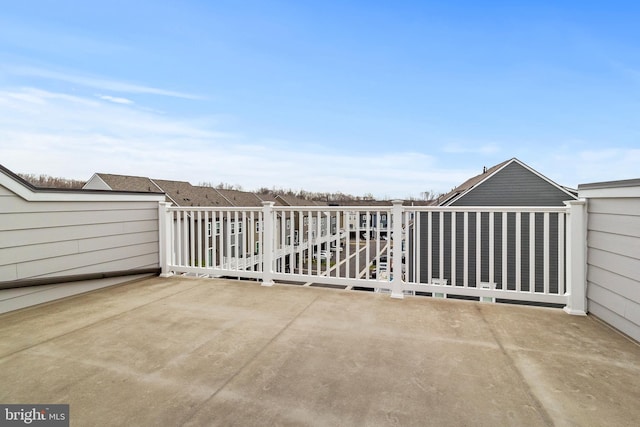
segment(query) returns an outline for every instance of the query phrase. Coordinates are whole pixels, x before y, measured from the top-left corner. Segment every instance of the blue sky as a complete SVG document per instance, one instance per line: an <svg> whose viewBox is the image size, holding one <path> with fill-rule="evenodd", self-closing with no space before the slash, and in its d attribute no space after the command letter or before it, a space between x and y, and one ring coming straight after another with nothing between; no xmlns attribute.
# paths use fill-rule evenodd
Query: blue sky
<svg viewBox="0 0 640 427"><path fill-rule="evenodd" d="M515 156L562 185L640 177L640 24L640 6L637 2L543 1L500 2L360 1L218 1L134 2L28 1L4 3L0 21L0 163L14 171L87 179L96 171L200 182L229 182L250 190L265 186L393 197L418 196L423 191L445 192L486 167Z"/></svg>

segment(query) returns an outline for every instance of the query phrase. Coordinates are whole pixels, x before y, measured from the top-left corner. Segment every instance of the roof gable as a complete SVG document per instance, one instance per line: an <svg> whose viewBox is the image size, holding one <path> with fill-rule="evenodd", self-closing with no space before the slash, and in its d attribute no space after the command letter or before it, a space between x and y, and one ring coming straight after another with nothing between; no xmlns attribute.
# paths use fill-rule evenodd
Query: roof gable
<svg viewBox="0 0 640 427"><path fill-rule="evenodd" d="M96 178L100 181L108 186L110 190L119 191L155 192L161 192L162 190L154 184L152 180L147 177L134 176L110 174L96 173L84 188L89 189L90 187L90 182L93 182Z"/></svg>
<svg viewBox="0 0 640 427"><path fill-rule="evenodd" d="M564 206L564 200L575 200L576 196L563 187L557 184L517 159L513 158L489 169L484 173L468 180L443 198L439 205L466 206Z"/></svg>

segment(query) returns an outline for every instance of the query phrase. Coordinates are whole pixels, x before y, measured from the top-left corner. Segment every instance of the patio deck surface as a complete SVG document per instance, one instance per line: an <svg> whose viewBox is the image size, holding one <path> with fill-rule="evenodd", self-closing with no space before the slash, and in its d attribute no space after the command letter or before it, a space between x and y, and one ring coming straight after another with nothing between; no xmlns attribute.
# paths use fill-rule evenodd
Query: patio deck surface
<svg viewBox="0 0 640 427"><path fill-rule="evenodd" d="M153 278L111 287L0 315L0 403L69 403L71 425L201 426L308 425L331 426L371 425L496 426L637 426L640 419L640 346L590 317L570 316L560 310L414 297L396 301L387 295L282 285L264 288L253 282L175 277L167 279Z"/></svg>

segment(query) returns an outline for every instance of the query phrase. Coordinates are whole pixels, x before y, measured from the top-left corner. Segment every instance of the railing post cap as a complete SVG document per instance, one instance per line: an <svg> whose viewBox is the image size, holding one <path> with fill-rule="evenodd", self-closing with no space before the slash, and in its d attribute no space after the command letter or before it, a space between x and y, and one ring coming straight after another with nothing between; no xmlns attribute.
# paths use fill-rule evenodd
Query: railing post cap
<svg viewBox="0 0 640 427"><path fill-rule="evenodd" d="M572 206L578 206L585 205L586 203L586 199L577 199L579 200L574 200L566 201L562 202L567 206L569 207Z"/></svg>
<svg viewBox="0 0 640 427"><path fill-rule="evenodd" d="M397 205L401 205L405 202L402 200L400 200L396 199L392 201L392 203L394 206Z"/></svg>
<svg viewBox="0 0 640 427"><path fill-rule="evenodd" d="M275 202L271 201L262 201L263 206L268 206L272 207L275 206Z"/></svg>

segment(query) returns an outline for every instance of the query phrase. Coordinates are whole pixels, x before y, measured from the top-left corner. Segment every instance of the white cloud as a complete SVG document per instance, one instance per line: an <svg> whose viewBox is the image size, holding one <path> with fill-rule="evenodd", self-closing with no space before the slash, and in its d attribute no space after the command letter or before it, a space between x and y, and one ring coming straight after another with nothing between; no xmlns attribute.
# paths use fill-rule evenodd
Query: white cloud
<svg viewBox="0 0 640 427"><path fill-rule="evenodd" d="M6 65L1 67L3 71L20 76L25 76L36 77L60 81L107 91L136 94L147 94L179 98L188 99L202 99L197 95L147 86L118 81L92 76L84 76L66 72L59 72L47 69L27 66L12 66Z"/></svg>
<svg viewBox="0 0 640 427"><path fill-rule="evenodd" d="M469 171L445 169L431 156L420 153L400 152L352 155L323 151L284 141L274 144L259 140L248 141L240 135L220 132L217 118L182 120L139 108L134 104L103 102L93 99L28 88L0 92L0 147L3 165L17 172L39 173L87 180L94 172L130 174L189 181L195 184L204 181L240 184L247 190L273 186L314 191L337 191L361 195L370 192L377 196L401 197L416 196L427 190L446 191L469 177Z"/></svg>
<svg viewBox="0 0 640 427"><path fill-rule="evenodd" d="M119 104L123 104L128 105L135 103L133 101L126 98L120 97L115 97L107 95L97 95L99 98L108 101Z"/></svg>
<svg viewBox="0 0 640 427"><path fill-rule="evenodd" d="M611 144L609 148L576 150L572 152L562 149L541 160L550 170L554 170L557 177L551 178L565 185L576 187L580 184L586 183L640 178L640 148L626 147L616 147Z"/></svg>
<svg viewBox="0 0 640 427"><path fill-rule="evenodd" d="M239 184L248 190L263 187L277 187L358 194L372 193L378 197L398 197L417 196L424 191L446 192L480 171L474 156L456 155L457 161L444 163L437 157L418 152L383 152L350 154L321 147L273 139L250 139L242 135L220 131L222 121L217 117L195 117L187 120L148 110L135 104L104 102L92 97L83 97L31 88L0 90L0 163L16 172L39 173L87 180L94 172L117 173L189 181L195 184L203 181ZM613 147L605 149L579 149L586 146L606 145L573 141L556 145L555 149L542 152L510 153L496 162L515 156L558 183L575 187L581 183L634 178L639 176L640 152L638 148Z"/></svg>

